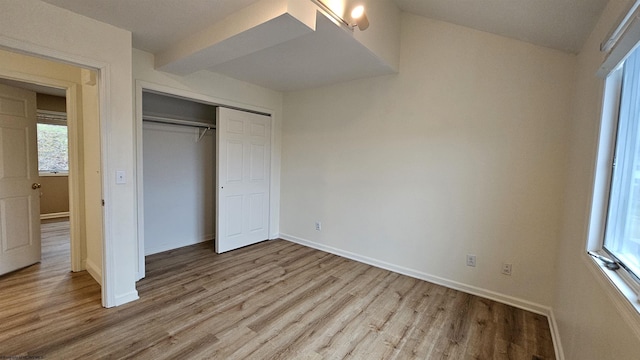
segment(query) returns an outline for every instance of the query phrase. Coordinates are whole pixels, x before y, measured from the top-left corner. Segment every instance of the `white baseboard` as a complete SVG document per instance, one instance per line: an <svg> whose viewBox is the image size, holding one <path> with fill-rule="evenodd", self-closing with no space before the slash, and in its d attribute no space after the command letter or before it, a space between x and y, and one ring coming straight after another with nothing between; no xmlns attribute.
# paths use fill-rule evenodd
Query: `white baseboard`
<svg viewBox="0 0 640 360"><path fill-rule="evenodd" d="M42 214L40 215L40 219L43 220L59 218L69 217L69 212L60 212L58 213L54 213Z"/></svg>
<svg viewBox="0 0 640 360"><path fill-rule="evenodd" d="M563 348L560 339L560 334L555 316L553 310L554 309L549 309L550 313L551 314L547 315L552 338L556 357L557 360L565 360Z"/></svg>
<svg viewBox="0 0 640 360"><path fill-rule="evenodd" d="M117 296L115 298L115 304L112 306L116 307L132 301L138 300L139 299L138 292L136 291L131 291L131 292Z"/></svg>
<svg viewBox="0 0 640 360"><path fill-rule="evenodd" d="M361 255L304 239L292 235L280 233L280 238L305 246L313 248L373 266L426 281L449 288L495 301L546 316L549 320L551 333L557 358L563 360L564 357L560 343L558 329L552 309L549 307L525 300L496 292L432 275L416 270Z"/></svg>
<svg viewBox="0 0 640 360"><path fill-rule="evenodd" d="M91 260L87 259L85 263L85 267L88 273L102 286L102 273L101 268L100 268L94 263Z"/></svg>

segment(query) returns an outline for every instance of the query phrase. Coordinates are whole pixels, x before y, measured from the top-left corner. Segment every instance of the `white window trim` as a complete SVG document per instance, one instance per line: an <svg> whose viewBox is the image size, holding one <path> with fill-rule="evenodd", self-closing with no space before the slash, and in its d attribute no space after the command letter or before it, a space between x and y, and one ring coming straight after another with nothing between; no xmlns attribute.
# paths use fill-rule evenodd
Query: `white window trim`
<svg viewBox="0 0 640 360"><path fill-rule="evenodd" d="M640 337L640 305L637 300L637 296L634 291L617 271L612 271L607 269L600 263L585 253L582 257L588 268L594 276L603 291L612 301L615 307L625 320L637 337Z"/></svg>
<svg viewBox="0 0 640 360"><path fill-rule="evenodd" d="M587 244L586 250L606 255L603 249L604 236L610 192L613 159L615 150L622 77L622 69L619 65L605 80L601 120L598 136L598 145L594 176ZM585 251L582 257L587 266L597 280L602 289L609 297L635 334L640 338L640 303L639 299L640 287L623 268L616 271L607 269L603 262L588 255Z"/></svg>
<svg viewBox="0 0 640 360"><path fill-rule="evenodd" d="M42 172L42 171L38 173L40 177L68 177L69 175L68 171L60 172Z"/></svg>

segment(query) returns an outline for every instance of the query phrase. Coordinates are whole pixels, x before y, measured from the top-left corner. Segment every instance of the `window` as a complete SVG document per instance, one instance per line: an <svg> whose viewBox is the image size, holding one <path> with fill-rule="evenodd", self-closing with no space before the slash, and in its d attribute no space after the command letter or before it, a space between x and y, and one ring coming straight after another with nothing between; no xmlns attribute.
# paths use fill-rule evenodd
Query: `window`
<svg viewBox="0 0 640 360"><path fill-rule="evenodd" d="M37 134L38 152L38 168L40 173L45 174L55 174L60 173L67 174L69 170L68 161L68 136L66 122L66 115L63 119L60 115L55 118L50 114L43 115L40 111L38 114Z"/></svg>
<svg viewBox="0 0 640 360"><path fill-rule="evenodd" d="M640 292L640 281L637 275L640 275L640 50L632 50L624 61L611 72L607 78L605 87L599 157L591 225L589 249L594 250L600 255L598 262L609 279L629 301L640 314L640 304L637 297ZM602 206L602 213L597 209Z"/></svg>
<svg viewBox="0 0 640 360"><path fill-rule="evenodd" d="M617 132L611 182L611 188L603 247L611 255L627 270L637 279L636 275L640 275L640 50L635 49L625 61L622 68L622 78Z"/></svg>
<svg viewBox="0 0 640 360"><path fill-rule="evenodd" d="M588 268L626 322L636 333L640 333L640 281L636 275L640 275L640 49L640 6L640 0L632 2L627 14L623 16L620 23L615 25L601 44L604 59L597 73L604 81L599 140L596 156L590 218L587 239L587 249L592 257L586 256L582 259L587 260Z"/></svg>

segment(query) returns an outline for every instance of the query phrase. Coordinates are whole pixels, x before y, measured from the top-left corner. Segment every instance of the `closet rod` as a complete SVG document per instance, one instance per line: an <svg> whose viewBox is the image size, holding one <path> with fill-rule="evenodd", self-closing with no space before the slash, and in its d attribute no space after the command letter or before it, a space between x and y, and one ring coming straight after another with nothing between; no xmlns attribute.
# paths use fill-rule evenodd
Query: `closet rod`
<svg viewBox="0 0 640 360"><path fill-rule="evenodd" d="M236 110L244 112L249 113L266 116L271 117L271 114L263 112L245 109L244 108L231 106L225 105L215 105L218 107L226 108L234 110Z"/></svg>
<svg viewBox="0 0 640 360"><path fill-rule="evenodd" d="M214 129L216 128L215 124L193 121L175 119L156 116L147 115L143 115L143 121L147 121L151 122L177 125L188 126L210 129Z"/></svg>

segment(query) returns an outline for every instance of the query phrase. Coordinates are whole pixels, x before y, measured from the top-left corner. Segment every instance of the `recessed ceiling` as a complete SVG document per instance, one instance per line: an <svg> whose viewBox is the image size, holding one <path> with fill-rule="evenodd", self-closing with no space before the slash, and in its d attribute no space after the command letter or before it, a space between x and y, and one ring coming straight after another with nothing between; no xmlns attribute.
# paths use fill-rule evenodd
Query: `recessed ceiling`
<svg viewBox="0 0 640 360"><path fill-rule="evenodd" d="M579 53L586 39L594 27L608 0L425 0L394 0L402 10L426 17L437 19L480 30L572 53Z"/></svg>

